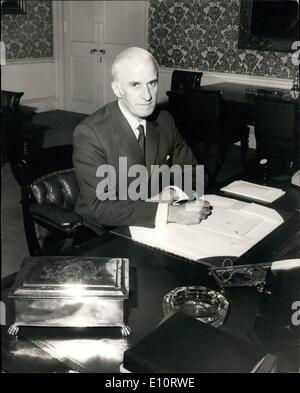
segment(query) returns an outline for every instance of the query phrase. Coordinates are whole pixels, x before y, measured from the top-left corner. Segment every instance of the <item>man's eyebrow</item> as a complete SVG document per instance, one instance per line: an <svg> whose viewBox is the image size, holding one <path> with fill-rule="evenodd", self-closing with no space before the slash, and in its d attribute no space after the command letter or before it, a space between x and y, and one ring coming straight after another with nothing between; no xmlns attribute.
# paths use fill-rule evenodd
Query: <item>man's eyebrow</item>
<svg viewBox="0 0 300 393"><path fill-rule="evenodd" d="M130 84L128 85L136 84L140 84L143 82L133 80L128 82ZM153 79L147 82L147 83L158 82L158 78L154 78L156 79Z"/></svg>

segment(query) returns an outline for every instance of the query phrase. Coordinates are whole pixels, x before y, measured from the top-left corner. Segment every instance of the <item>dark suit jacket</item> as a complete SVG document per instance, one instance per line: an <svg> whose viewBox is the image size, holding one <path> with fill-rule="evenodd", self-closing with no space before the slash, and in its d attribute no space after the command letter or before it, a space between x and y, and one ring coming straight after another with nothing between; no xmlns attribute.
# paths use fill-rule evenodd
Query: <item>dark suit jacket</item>
<svg viewBox="0 0 300 393"><path fill-rule="evenodd" d="M113 226L132 225L153 227L158 204L140 200L135 201L129 200L108 200L102 201L97 198L96 193L97 185L101 179L96 177L97 168L101 165L108 164L115 168L117 176L116 181L118 190L119 157L127 157L129 167L135 164L144 164L144 159L134 134L130 126L119 108L117 101L105 106L93 114L84 119L75 129L73 142L74 146L73 160L80 191L75 210L84 217L85 224L100 234L102 226ZM166 111L160 111L147 120L146 143L146 164L149 174L151 165L159 165L166 164L170 166L175 164L184 165L195 165L197 162L192 152L178 132L171 115ZM129 178L128 183L133 180Z"/></svg>

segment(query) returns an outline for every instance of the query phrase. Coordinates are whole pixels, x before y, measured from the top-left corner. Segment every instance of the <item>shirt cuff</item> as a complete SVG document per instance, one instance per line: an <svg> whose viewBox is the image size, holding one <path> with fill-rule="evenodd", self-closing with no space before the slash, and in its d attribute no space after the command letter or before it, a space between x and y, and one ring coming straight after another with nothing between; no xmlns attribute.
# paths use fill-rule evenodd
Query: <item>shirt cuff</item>
<svg viewBox="0 0 300 393"><path fill-rule="evenodd" d="M188 201L189 200L189 196L180 188L178 186L174 185L175 186L169 186L164 188L164 191L168 190L172 190L174 191L173 198L173 204L175 205L179 204L184 201Z"/></svg>
<svg viewBox="0 0 300 393"><path fill-rule="evenodd" d="M158 206L155 219L155 228L163 226L167 223L168 215L168 208L169 204L167 203L159 203Z"/></svg>

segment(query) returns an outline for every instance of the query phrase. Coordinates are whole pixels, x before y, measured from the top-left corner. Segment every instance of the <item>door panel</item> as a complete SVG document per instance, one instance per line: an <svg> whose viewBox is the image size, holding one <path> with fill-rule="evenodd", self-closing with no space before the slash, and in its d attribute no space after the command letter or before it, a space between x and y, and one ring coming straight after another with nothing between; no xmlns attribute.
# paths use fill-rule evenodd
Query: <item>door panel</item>
<svg viewBox="0 0 300 393"><path fill-rule="evenodd" d="M93 63L94 63L93 59L88 59L84 57L72 57L71 69L72 73L72 98L75 100L83 101L88 103L93 102L94 98L93 93L93 77L92 73L86 75L85 79L77 78L77 75L80 75L84 73L86 69L93 69Z"/></svg>
<svg viewBox="0 0 300 393"><path fill-rule="evenodd" d="M106 53L101 64L102 77L100 78L102 89L99 98L99 104L101 106L116 99L111 87L111 67L115 58L120 52L128 47L134 46L145 47L146 45L145 32L147 12L147 1L107 1L103 2L103 23L99 28L99 40L101 47ZM113 22L118 20L118 23Z"/></svg>
<svg viewBox="0 0 300 393"><path fill-rule="evenodd" d="M122 44L126 46L144 46L144 29L145 23L144 19L145 9L145 1L106 1L104 7L104 33L103 42L107 44ZM117 24L113 22L117 20Z"/></svg>
<svg viewBox="0 0 300 393"><path fill-rule="evenodd" d="M111 66L114 59L121 51L131 46L145 47L146 39L146 20L148 1L64 1L65 42L65 109L90 114L107 103L113 101L115 97L111 88ZM101 54L98 50L104 50L106 54Z"/></svg>
<svg viewBox="0 0 300 393"><path fill-rule="evenodd" d="M97 85L95 83L97 72L97 58L90 51L96 47L94 12L95 1L64 1L64 8L65 54L64 64L65 74L65 109L67 110L89 114L93 112L97 109L98 95Z"/></svg>
<svg viewBox="0 0 300 393"><path fill-rule="evenodd" d="M94 42L94 1L71 1L70 8L70 19L71 37L71 41L84 42Z"/></svg>

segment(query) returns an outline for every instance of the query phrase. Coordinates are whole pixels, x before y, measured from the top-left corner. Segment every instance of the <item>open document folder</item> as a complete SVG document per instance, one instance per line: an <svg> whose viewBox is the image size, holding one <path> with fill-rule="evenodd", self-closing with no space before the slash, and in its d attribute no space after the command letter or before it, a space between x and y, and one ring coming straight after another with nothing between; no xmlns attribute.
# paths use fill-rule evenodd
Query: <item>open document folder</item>
<svg viewBox="0 0 300 393"><path fill-rule="evenodd" d="M143 244L169 252L194 261L210 257L225 256L239 257L283 223L283 218L273 209L253 203L249 203L229 198L213 195L207 195L203 198L209 201L213 208L212 213L207 219L196 225L186 225L170 223L154 228L149 228L132 226L129 228L132 239Z"/></svg>

